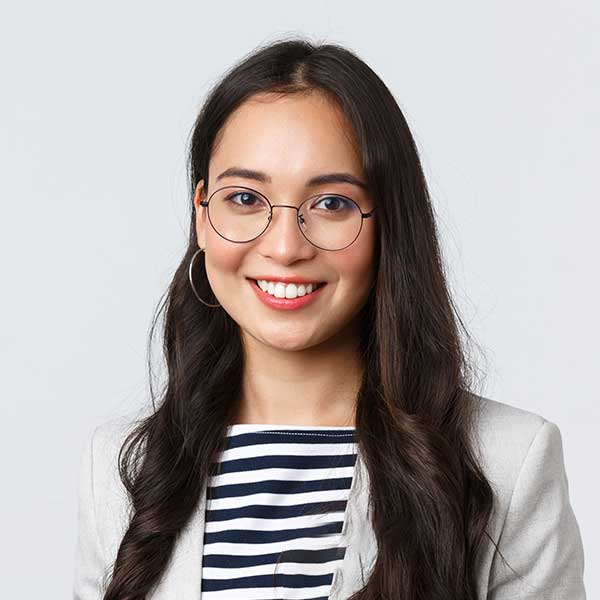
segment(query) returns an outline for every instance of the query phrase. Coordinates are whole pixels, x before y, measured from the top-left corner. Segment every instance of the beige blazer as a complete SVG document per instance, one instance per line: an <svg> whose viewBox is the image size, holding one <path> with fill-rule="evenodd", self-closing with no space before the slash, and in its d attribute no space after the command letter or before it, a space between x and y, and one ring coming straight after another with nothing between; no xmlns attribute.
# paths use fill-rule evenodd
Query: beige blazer
<svg viewBox="0 0 600 600"><path fill-rule="evenodd" d="M497 496L497 504L487 530L511 566L525 577L520 581L504 563L490 541L481 557L477 575L479 600L585 600L583 546L579 528L569 500L569 486L564 465L561 432L556 424L535 413L478 396L479 413L475 435L484 470ZM101 582L104 572L111 567L127 524L127 497L117 473L117 452L134 418L130 415L108 421L95 428L82 455L79 492L78 533L75 554L73 600L98 600L102 598ZM342 530L346 554L334 574L329 599L345 600L362 586L377 556L376 543L368 511L368 474L359 451ZM204 494L197 510L180 537L166 570L147 600L201 600L202 548L204 529Z"/></svg>

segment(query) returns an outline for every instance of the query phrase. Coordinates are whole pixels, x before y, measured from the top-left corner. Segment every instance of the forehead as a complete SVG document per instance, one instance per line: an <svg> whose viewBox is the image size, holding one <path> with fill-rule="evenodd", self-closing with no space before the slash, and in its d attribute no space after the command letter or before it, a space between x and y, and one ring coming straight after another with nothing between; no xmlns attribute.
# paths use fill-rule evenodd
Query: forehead
<svg viewBox="0 0 600 600"><path fill-rule="evenodd" d="M292 180L297 177L303 180L310 174L326 171L347 171L361 178L363 173L360 155L354 141L352 127L339 107L321 93L287 95L261 94L248 99L230 115L218 136L211 156L209 169L211 180L219 172L234 165L268 172L274 180L288 178Z"/></svg>

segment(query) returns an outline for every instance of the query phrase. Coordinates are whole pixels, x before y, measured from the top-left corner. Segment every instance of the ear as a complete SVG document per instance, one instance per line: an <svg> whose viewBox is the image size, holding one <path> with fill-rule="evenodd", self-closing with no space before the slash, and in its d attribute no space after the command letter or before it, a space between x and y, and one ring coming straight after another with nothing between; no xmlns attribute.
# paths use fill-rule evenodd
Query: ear
<svg viewBox="0 0 600 600"><path fill-rule="evenodd" d="M201 179L196 186L194 198L195 214L195 222L196 232L199 248L206 248L206 226L207 222L206 213L206 208L200 205L201 200L206 199L202 189L205 181Z"/></svg>

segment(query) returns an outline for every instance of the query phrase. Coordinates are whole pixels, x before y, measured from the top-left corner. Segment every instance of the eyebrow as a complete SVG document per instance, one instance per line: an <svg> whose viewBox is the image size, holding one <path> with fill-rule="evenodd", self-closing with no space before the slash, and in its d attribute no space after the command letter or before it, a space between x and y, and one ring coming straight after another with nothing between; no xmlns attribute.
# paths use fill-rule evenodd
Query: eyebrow
<svg viewBox="0 0 600 600"><path fill-rule="evenodd" d="M369 189L368 185L360 179L350 173L344 172L334 172L317 175L311 178L306 183L306 187L317 187L325 184L338 183L346 183L354 185L366 191ZM271 177L264 172L238 167L231 167L220 173L216 178L216 182L228 177L236 177L253 180L263 183L272 183Z"/></svg>

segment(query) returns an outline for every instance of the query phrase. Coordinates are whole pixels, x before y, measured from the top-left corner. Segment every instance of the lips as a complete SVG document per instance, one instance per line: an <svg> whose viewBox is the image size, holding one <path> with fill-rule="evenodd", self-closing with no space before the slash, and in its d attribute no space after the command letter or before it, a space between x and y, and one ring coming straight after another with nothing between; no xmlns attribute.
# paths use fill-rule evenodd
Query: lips
<svg viewBox="0 0 600 600"><path fill-rule="evenodd" d="M316 285L315 289L318 289L322 287L327 283L325 282L321 282ZM248 278L249 280L254 282L256 286L260 289L261 289L259 285L258 284L258 280L256 279ZM300 285L299 283L293 282L288 282L291 283L295 283L296 285ZM272 280L270 281L278 282L278 280ZM312 282L308 282L306 283L310 283ZM283 282L281 283L286 283L284 282Z"/></svg>
<svg viewBox="0 0 600 600"><path fill-rule="evenodd" d="M273 309L284 310L293 310L300 309L316 301L321 296L323 287L325 286L326 282L317 287L310 293L294 298L280 298L269 294L263 291L254 279L246 278L260 301L267 306Z"/></svg>

